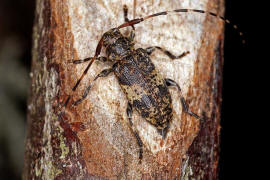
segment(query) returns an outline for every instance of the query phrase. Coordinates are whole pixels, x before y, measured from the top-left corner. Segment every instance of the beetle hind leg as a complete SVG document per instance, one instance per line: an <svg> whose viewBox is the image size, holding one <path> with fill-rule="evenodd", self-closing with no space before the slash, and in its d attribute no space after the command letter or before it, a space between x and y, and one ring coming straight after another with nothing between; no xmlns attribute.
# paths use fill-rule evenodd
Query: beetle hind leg
<svg viewBox="0 0 270 180"><path fill-rule="evenodd" d="M129 122L129 127L130 129L133 133L136 138L138 146L139 146L139 159L141 164L141 161L143 157L143 144L141 138L139 136L138 132L134 129L132 119L132 115L133 109L132 111L132 106L129 102L127 108L127 114Z"/></svg>

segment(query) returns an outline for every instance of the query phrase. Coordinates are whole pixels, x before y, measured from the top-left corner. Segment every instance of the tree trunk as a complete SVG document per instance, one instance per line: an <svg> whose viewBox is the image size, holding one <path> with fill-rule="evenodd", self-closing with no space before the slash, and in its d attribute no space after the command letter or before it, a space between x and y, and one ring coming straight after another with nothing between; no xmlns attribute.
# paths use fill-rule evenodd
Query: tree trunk
<svg viewBox="0 0 270 180"><path fill-rule="evenodd" d="M104 32L123 23L123 2L118 0L112 1L106 0L96 1L60 0L37 0L37 4L33 38L32 82L28 107L28 129L26 142L24 179L128 179L217 179L219 132L223 55L223 22L215 18L196 13L182 13L153 18L136 25L135 47L160 46L177 55L185 51L191 52L183 58L171 61L159 51L154 52L151 58L163 77L173 79L180 85L191 110L206 119L200 126L200 121L183 112L178 91L173 88L169 89L173 100L173 110L174 116L167 137L164 141L154 127L148 123L134 111L133 116L134 126L138 131L143 143L143 159L139 164L137 140L127 126L128 121L126 113L127 99L121 89L115 76L111 75L105 78L101 78L95 82L86 100L77 106L69 106L65 108L59 108L59 104L63 104L71 93L71 103L80 98L88 84L94 78L96 74L110 65L99 62L94 63L76 91L72 94L72 88L88 64L75 65L68 62L73 59L81 59L93 56L98 42ZM139 17L166 10L171 10L179 8L193 8L207 10L223 15L224 9L224 0L199 1L192 0L172 1L157 1L129 1L125 4L129 7L129 20L135 16ZM131 28L124 28L122 33L127 35Z"/></svg>

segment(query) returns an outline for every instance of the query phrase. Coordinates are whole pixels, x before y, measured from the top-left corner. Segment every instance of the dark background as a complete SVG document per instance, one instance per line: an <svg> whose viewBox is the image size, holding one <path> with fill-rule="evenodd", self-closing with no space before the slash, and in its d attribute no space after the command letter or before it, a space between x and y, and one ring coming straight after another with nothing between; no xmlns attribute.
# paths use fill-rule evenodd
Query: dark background
<svg viewBox="0 0 270 180"><path fill-rule="evenodd" d="M255 106L257 105L254 88L260 79L254 77L257 72L255 63L257 59L253 59L253 53L258 53L249 47L252 45L252 36L251 31L258 27L259 18L256 15L260 10L255 7L255 1L239 0L225 0L226 4L226 11L225 16L238 26L240 30L244 33L245 44L241 44L241 39L231 26L226 26L225 33L224 61L223 78L223 99L221 117L221 139L219 168L220 172L220 180L235 179L260 179L259 175L255 178L256 167L255 162L256 158L259 159L254 150L257 144L257 140L255 135L258 131L255 126L256 120L260 121L259 116L255 117L253 114L256 110Z"/></svg>
<svg viewBox="0 0 270 180"><path fill-rule="evenodd" d="M23 156L26 116L26 109L27 91L30 79L29 77L31 58L31 41L35 2L34 0L1 0L0 3L0 179L20 179L23 165ZM251 4L247 1L243 0L226 0L226 17L239 26L244 35L247 44L241 44L242 39L234 29L230 26L226 26L225 37L224 61L223 98L221 128L221 141L219 169L220 175L220 179L230 179L237 176L242 177L252 172L251 161L255 158L252 153L252 144L256 140L251 131L253 125L249 113L253 111L253 106L251 102L252 94L250 86L250 82L257 81L251 78L251 68L253 63L249 48L251 36L249 30L251 29L255 13L250 11Z"/></svg>

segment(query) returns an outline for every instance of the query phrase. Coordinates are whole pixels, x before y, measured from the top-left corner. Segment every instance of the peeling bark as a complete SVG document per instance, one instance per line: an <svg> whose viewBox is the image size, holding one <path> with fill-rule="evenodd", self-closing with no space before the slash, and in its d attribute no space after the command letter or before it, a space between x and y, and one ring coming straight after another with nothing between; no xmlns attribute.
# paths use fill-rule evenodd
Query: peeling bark
<svg viewBox="0 0 270 180"><path fill-rule="evenodd" d="M125 2L129 9L129 18L140 17L156 12L181 8L192 8L210 10L222 15L224 10L223 0L189 0L165 2L161 1L141 1L135 2L109 1L105 0L95 1L61 0L63 1L49 0L43 1L37 0L37 4L33 38L32 82L28 107L28 129L26 143L24 179L89 179L93 178L114 179L217 179L217 172L219 137L219 131L223 54L223 23L215 18L193 13L186 13L155 18L136 25L136 47L160 46L176 54L180 54L185 51L191 51L189 55L181 59L172 61L159 52L155 52L151 57L156 67L164 77L174 79L181 87L191 110L196 113L202 115L207 119L202 125L199 132L199 121L183 113L177 89L170 89L173 98L174 116L167 138L163 140L154 127L149 124L135 112L133 113L134 125L138 130L144 145L144 155L141 165L138 158L138 146L134 137L127 126L127 117L126 113L127 101L114 75L98 80L94 85L86 100L77 106L59 109L58 104L63 103L72 92L72 88L85 68L85 64L74 65L67 62L72 59L81 59L94 55L96 46L102 34L108 30L119 25L124 21L122 8ZM92 66L76 92L72 96L71 101L77 100L83 93L84 89L97 73L110 65L96 62ZM128 28L122 31L125 35L129 32Z"/></svg>

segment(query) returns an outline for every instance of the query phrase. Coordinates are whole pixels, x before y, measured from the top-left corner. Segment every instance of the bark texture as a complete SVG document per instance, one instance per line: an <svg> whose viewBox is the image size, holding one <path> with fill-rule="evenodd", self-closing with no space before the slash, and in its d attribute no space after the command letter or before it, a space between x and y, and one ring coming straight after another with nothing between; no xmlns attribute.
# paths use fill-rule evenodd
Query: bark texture
<svg viewBox="0 0 270 180"><path fill-rule="evenodd" d="M155 18L136 25L136 47L160 46L177 55L185 51L190 51L189 55L181 59L172 61L157 50L151 57L156 67L164 77L173 79L180 85L191 110L206 118L199 132L199 121L182 112L178 91L174 87L170 90L173 100L174 118L167 137L164 141L154 127L149 124L134 111L133 116L134 125L138 131L143 143L144 157L139 165L137 140L128 129L126 112L127 101L114 75L100 79L93 86L86 100L77 106L68 107L63 110L58 108L58 103L63 103L72 92L72 88L84 70L86 64L74 65L67 62L73 59L82 59L94 55L96 46L103 33L110 29L124 23L122 7L125 3L129 9L129 18L140 17L157 12L179 8L192 8L208 10L222 15L224 10L224 0L211 0L153 1L124 1L64 0L60 1L52 0L37 0L37 4L33 38L32 80L28 108L28 126L25 155L24 179L175 179L217 179L219 132L223 54L223 23L215 18L195 13L185 13L160 17ZM82 96L84 90L97 73L110 66L96 61L92 66L75 93L71 96L71 101L75 101ZM126 28L122 32L127 35L130 29Z"/></svg>

